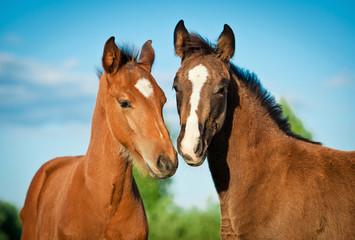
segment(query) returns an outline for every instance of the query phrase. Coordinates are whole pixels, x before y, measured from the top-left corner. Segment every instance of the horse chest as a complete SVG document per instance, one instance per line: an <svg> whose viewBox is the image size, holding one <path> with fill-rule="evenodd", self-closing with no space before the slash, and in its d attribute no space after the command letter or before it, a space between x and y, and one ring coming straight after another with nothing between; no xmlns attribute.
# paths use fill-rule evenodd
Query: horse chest
<svg viewBox="0 0 355 240"><path fill-rule="evenodd" d="M132 239L132 240L137 239L143 239L141 240L147 239L148 235L148 225L144 210L143 203L134 201L132 202L127 202L119 206L116 212L109 221L105 228L105 239L123 239L127 240Z"/></svg>
<svg viewBox="0 0 355 240"><path fill-rule="evenodd" d="M65 224L60 229L66 239L103 239L110 240L123 239L127 240L132 239L147 239L148 231L148 227L146 217L144 213L144 208L141 202L137 201L122 201L116 206L97 207L90 202L85 202L74 204L75 209L71 210L66 214L60 222ZM74 216L71 212L76 214Z"/></svg>
<svg viewBox="0 0 355 240"><path fill-rule="evenodd" d="M103 218L95 214L92 210L88 208L86 212L76 211L77 216L70 215L70 214L62 218L58 224L58 239L104 239L108 240L127 239L147 239L148 230L145 215L140 214L139 209L136 209L136 213L117 212L117 213L110 217Z"/></svg>

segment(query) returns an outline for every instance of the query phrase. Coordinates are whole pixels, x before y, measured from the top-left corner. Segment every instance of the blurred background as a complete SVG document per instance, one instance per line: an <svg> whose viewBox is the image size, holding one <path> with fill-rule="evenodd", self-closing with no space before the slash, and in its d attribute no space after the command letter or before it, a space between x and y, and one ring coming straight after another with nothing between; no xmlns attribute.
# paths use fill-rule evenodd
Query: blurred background
<svg viewBox="0 0 355 240"><path fill-rule="evenodd" d="M178 20L183 19L188 30L195 31L215 43L226 22L236 35L236 53L232 62L257 74L264 87L270 91L283 105L295 131L322 143L328 147L344 150L355 150L355 3L351 1L304 0L278 1L123 1L76 1L60 0L32 1L16 0L1 2L0 17L0 239L18 239L22 227L17 217L18 211L23 205L27 189L34 174L43 163L57 156L85 154L90 138L90 127L98 86L95 68L100 67L104 43L111 36L115 36L118 44L132 44L139 50L145 41L151 38L156 57L152 74L165 93L168 100L164 110L164 116L174 142L179 131L179 124L172 82L181 60L174 55L173 32ZM218 239L219 223L219 209L218 200L206 162L200 168L192 168L180 160L179 168L175 176L168 180L159 182L135 173L146 206L150 228L150 239Z"/></svg>

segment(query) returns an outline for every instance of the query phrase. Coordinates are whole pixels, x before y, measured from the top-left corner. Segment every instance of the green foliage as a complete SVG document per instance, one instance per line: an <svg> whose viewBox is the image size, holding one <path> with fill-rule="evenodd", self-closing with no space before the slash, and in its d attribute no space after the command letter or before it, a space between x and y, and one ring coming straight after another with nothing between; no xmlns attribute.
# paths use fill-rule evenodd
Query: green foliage
<svg viewBox="0 0 355 240"><path fill-rule="evenodd" d="M22 226L21 221L19 217L19 213L17 208L11 204L0 200L0 240L13 240L20 239L22 230Z"/></svg>
<svg viewBox="0 0 355 240"><path fill-rule="evenodd" d="M289 122L291 126L291 130L295 133L305 138L312 140L313 136L312 137L312 133L305 129L305 128L301 120L295 115L290 106L287 102L285 98L280 98L280 100L279 102L282 106L284 116L289 118Z"/></svg>
<svg viewBox="0 0 355 240"><path fill-rule="evenodd" d="M208 203L206 210L201 210L196 208L184 209L173 203L173 197L171 193L169 193L168 189L171 184L171 179L160 180L156 180L148 176L143 176L134 169L134 176L140 191L144 203L149 225L149 240L158 240L162 239L167 240L173 240L177 239L182 240L192 239L196 240L201 239L206 240L219 239L220 215L219 205L216 203Z"/></svg>
<svg viewBox="0 0 355 240"><path fill-rule="evenodd" d="M154 179L148 175L143 176L145 175L141 174L134 166L133 173L134 177L139 189L139 191L144 201L144 205L147 212L147 209L154 209L157 204L157 202L161 203L164 202L169 205L170 204L172 204L172 196L168 191L168 189L172 181L170 178L161 180L158 180Z"/></svg>

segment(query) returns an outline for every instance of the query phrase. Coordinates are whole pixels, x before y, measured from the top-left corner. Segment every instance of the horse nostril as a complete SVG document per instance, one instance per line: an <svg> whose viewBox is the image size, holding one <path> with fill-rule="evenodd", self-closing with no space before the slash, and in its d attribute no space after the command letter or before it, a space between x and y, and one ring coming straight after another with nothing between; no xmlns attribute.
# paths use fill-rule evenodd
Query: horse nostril
<svg viewBox="0 0 355 240"><path fill-rule="evenodd" d="M158 158L157 165L157 169L158 167L159 171L164 172L168 172L172 170L173 169L173 165L169 158L163 155L160 155Z"/></svg>
<svg viewBox="0 0 355 240"><path fill-rule="evenodd" d="M182 154L182 156L184 159L184 160L188 162L193 160L191 156L187 154Z"/></svg>
<svg viewBox="0 0 355 240"><path fill-rule="evenodd" d="M204 145L202 141L201 140L200 138L194 148L194 151L197 157L201 157L203 153Z"/></svg>

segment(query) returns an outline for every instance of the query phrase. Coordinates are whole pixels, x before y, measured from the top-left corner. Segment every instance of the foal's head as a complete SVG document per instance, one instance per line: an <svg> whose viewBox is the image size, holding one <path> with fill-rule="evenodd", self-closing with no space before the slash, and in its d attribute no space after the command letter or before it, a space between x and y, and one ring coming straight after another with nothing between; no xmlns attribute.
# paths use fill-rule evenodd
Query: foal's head
<svg viewBox="0 0 355 240"><path fill-rule="evenodd" d="M100 81L105 81L104 85L105 91L104 102L106 118L111 132L133 160L139 164L145 163L146 168L149 170L150 175L156 178L165 178L171 176L175 173L178 164L176 152L170 140L168 131L164 123L162 112L162 108L166 101L166 97L161 89L157 84L150 72L155 57L153 48L151 46L151 41L148 41L143 45L138 62L135 58L120 50L115 43L113 36L105 44L102 60L103 67L105 72L102 75Z"/></svg>
<svg viewBox="0 0 355 240"><path fill-rule="evenodd" d="M206 157L207 153L207 148L213 136L221 129L226 115L227 99L227 91L230 80L229 67L229 60L234 55L235 43L234 35L230 27L226 24L218 40L217 46L213 47L205 41L195 34L189 34L182 20L175 27L174 38L175 52L182 60L180 69L177 71L173 86L176 92L177 107L180 119L181 130L177 142L178 149L179 153L189 165L196 166L201 165Z"/></svg>

